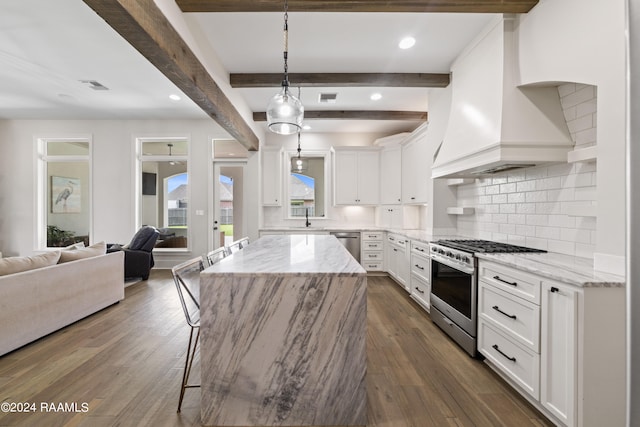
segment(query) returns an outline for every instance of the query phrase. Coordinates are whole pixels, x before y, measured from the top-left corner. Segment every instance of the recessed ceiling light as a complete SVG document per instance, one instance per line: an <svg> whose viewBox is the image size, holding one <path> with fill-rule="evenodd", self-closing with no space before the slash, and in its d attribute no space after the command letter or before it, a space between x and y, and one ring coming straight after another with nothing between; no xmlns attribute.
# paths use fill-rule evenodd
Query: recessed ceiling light
<svg viewBox="0 0 640 427"><path fill-rule="evenodd" d="M415 38L409 36L402 39L399 43L399 48L404 49L408 49L414 46L416 42Z"/></svg>
<svg viewBox="0 0 640 427"><path fill-rule="evenodd" d="M381 99L382 97L383 96L379 93L373 93L370 97L371 100L376 101Z"/></svg>
<svg viewBox="0 0 640 427"><path fill-rule="evenodd" d="M169 94L169 98L174 101L178 101L181 100L181 97L175 94L171 94L170 96Z"/></svg>

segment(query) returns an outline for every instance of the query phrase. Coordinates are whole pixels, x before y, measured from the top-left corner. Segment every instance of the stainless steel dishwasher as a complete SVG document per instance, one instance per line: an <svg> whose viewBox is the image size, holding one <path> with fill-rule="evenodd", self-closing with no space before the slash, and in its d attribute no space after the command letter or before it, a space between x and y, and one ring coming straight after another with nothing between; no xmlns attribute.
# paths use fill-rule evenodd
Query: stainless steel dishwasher
<svg viewBox="0 0 640 427"><path fill-rule="evenodd" d="M356 260L356 261L360 262L360 232L331 232L330 234L335 236L338 240L350 253Z"/></svg>

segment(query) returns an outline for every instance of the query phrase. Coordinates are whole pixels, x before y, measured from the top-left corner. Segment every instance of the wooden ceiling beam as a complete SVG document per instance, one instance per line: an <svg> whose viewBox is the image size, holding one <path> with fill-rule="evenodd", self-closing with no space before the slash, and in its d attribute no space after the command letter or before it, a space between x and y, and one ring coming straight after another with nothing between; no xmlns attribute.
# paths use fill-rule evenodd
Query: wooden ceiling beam
<svg viewBox="0 0 640 427"><path fill-rule="evenodd" d="M539 0L390 0L386 1L374 0L352 0L348 1L340 0L288 0L288 8L289 12L369 12L436 13L527 13L537 4ZM175 0L182 12L283 12L283 0Z"/></svg>
<svg viewBox="0 0 640 427"><path fill-rule="evenodd" d="M413 121L426 121L428 116L427 112L403 111L355 110L323 110L319 111L305 111L303 120L390 120ZM253 117L254 121L266 121L266 112L254 112Z"/></svg>
<svg viewBox="0 0 640 427"><path fill-rule="evenodd" d="M407 87L440 88L447 87L450 82L450 74L410 73L291 73L288 75L291 86L300 87ZM280 87L283 77L283 73L237 73L230 75L230 83L233 88L240 88Z"/></svg>
<svg viewBox="0 0 640 427"><path fill-rule="evenodd" d="M220 88L216 82L157 6L153 0L82 0L90 7L130 44L136 49L234 138L250 151L258 151L259 139Z"/></svg>

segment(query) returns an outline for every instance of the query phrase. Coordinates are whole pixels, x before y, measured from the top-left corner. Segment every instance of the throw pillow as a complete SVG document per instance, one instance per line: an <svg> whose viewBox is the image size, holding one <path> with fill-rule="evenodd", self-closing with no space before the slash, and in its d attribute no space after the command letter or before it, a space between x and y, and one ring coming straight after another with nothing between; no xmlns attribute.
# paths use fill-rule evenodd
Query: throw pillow
<svg viewBox="0 0 640 427"><path fill-rule="evenodd" d="M80 248L73 250L66 250L61 252L59 263L63 263L77 260L87 258L98 256L106 253L106 242L100 242L84 248Z"/></svg>
<svg viewBox="0 0 640 427"><path fill-rule="evenodd" d="M72 244L64 248L64 250L73 250L81 248L84 248L85 246L84 242L78 242L73 244Z"/></svg>
<svg viewBox="0 0 640 427"><path fill-rule="evenodd" d="M0 276L22 272L54 265L57 263L61 255L60 251L53 251L29 257L9 257L0 259Z"/></svg>

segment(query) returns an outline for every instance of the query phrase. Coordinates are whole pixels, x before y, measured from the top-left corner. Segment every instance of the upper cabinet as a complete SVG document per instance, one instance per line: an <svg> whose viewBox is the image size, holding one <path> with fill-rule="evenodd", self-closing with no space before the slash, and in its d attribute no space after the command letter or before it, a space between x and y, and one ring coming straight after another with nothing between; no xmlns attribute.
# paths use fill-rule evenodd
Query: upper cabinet
<svg viewBox="0 0 640 427"><path fill-rule="evenodd" d="M283 175L282 164L282 160L283 156L281 148L271 147L262 147L262 202L264 206L282 206L282 179Z"/></svg>
<svg viewBox="0 0 640 427"><path fill-rule="evenodd" d="M334 205L376 205L380 203L380 154L379 149L375 148L334 147Z"/></svg>
<svg viewBox="0 0 640 427"><path fill-rule="evenodd" d="M380 182L381 204L388 205L395 205L402 202L402 153L400 145L382 149L380 156Z"/></svg>
<svg viewBox="0 0 640 427"><path fill-rule="evenodd" d="M429 194L431 187L431 175L429 153L427 142L425 138L424 130L411 135L402 146L401 162L402 170L401 176L402 202L406 204L421 204L428 203L429 199ZM422 129L426 130L426 126Z"/></svg>

